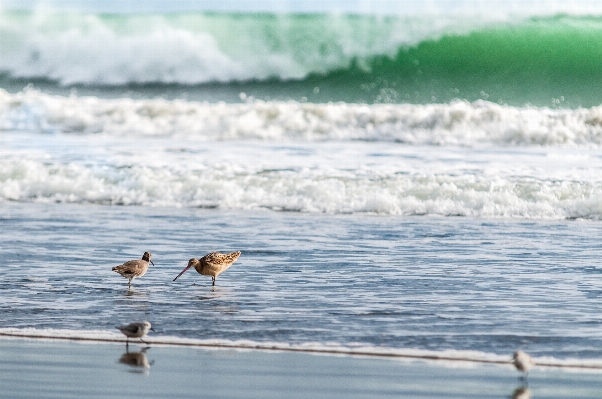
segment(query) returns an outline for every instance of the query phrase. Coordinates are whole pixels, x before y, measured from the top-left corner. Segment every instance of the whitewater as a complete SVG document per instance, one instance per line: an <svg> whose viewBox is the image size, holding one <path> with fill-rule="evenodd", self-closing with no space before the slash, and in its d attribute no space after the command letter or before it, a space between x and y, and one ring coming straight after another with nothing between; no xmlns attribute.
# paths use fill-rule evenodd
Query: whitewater
<svg viewBox="0 0 602 399"><path fill-rule="evenodd" d="M0 161L0 197L5 201L189 207L255 210L259 209L334 214L432 215L532 219L598 219L602 216L599 148L602 136L602 108L562 109L505 106L484 101L457 101L447 104L366 104L245 101L241 103L212 103L183 100L109 98L49 95L30 88L16 93L0 92L0 126L3 132L3 155Z"/></svg>
<svg viewBox="0 0 602 399"><path fill-rule="evenodd" d="M79 83L109 85L121 85L131 83L166 83L193 84L273 79L302 79L311 74L322 74L348 67L355 58L367 69L370 58L377 55L394 56L399 46L416 44L423 40L440 37L447 33L464 33L493 21L489 17L478 25L466 18L449 17L429 18L380 17L324 14L253 14L230 13L116 14L5 10L0 15L2 38L0 69L14 78L45 78L57 81L64 85ZM74 62L63 62L67 58Z"/></svg>
<svg viewBox="0 0 602 399"><path fill-rule="evenodd" d="M602 20L586 2L580 6L572 3L568 6L558 5L535 12L528 7L501 7L498 12L446 13L407 13L396 15L333 13L290 13L274 12L250 13L194 11L188 12L101 12L38 8L30 9L0 9L0 86L15 93L31 82L46 91L68 95L74 89L100 97L154 97L236 102L241 92L254 99L322 103L342 101L346 103L448 103L456 99L489 101L500 104L573 108L598 106L601 87L600 48L596 44L602 37Z"/></svg>

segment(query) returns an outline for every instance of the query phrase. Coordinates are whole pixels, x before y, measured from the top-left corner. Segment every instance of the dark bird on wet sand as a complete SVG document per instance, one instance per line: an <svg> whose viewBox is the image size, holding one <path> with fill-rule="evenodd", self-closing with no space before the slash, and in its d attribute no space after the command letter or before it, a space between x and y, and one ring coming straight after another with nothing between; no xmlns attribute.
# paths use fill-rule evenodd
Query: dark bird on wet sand
<svg viewBox="0 0 602 399"><path fill-rule="evenodd" d="M212 276L212 286L215 286L215 283L217 276L226 270L237 260L241 253L239 250L228 254L222 254L217 252L213 252L206 255L199 260L195 258L190 259L185 269L172 281L174 281L190 268L194 267L197 272L202 275L208 275Z"/></svg>
<svg viewBox="0 0 602 399"><path fill-rule="evenodd" d="M129 279L128 283L128 287L131 287L131 283L133 279L143 276L147 271L150 263L154 265L151 259L151 253L146 251L143 255L141 260L132 260L128 261L121 265L113 267L112 270L118 273L122 276Z"/></svg>
<svg viewBox="0 0 602 399"><path fill-rule="evenodd" d="M152 327L150 322L146 321L136 322L123 326L115 327L119 330L126 336L126 347L129 343L129 338L139 338L143 343L148 344L141 338L148 333L149 330L154 331Z"/></svg>

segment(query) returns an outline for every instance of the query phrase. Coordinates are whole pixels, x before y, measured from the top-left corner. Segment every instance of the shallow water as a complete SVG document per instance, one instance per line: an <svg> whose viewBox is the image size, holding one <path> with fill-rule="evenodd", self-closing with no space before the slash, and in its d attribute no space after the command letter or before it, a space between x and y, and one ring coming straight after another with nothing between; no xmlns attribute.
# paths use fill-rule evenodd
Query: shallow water
<svg viewBox="0 0 602 399"><path fill-rule="evenodd" d="M584 359L602 357L602 342L599 333L602 286L597 258L602 227L599 222L559 221L496 221L461 218L421 217L335 216L286 213L45 204L3 203L0 224L0 258L4 260L0 273L0 327L111 330L117 325L137 319L150 319L159 335L205 339L212 338L288 343L329 342L345 345L356 343L393 348L473 350L507 355L520 347L534 355ZM241 258L219 278L214 289L210 279L190 270L176 281L171 281L186 265L188 259L213 251L242 250ZM155 264L128 292L126 280L110 270L112 266L140 257L143 251L152 251Z"/></svg>

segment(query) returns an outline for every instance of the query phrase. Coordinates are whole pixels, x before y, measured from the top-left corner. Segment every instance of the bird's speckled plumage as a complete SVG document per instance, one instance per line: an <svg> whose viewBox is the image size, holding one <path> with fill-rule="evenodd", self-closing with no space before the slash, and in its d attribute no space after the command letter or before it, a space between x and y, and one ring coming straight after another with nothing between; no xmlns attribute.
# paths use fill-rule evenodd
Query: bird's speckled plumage
<svg viewBox="0 0 602 399"><path fill-rule="evenodd" d="M131 287L131 283L134 278L142 277L147 271L150 263L154 265L151 259L151 252L145 252L140 260L132 260L128 261L121 265L113 267L112 270L118 273L122 276L129 279L128 286Z"/></svg>
<svg viewBox="0 0 602 399"><path fill-rule="evenodd" d="M199 260L195 258L190 259L187 266L174 280L174 281L179 277L187 270L193 266L199 274L212 276L212 285L215 285L215 281L218 275L226 270L238 259L241 254L240 250L227 254L222 254L218 252L213 252L206 255Z"/></svg>

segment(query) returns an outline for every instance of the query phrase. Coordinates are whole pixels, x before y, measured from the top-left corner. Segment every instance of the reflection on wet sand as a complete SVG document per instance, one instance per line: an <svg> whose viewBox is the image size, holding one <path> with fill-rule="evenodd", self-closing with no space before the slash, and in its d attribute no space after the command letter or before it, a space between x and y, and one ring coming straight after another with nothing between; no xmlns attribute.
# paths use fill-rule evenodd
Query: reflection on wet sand
<svg viewBox="0 0 602 399"><path fill-rule="evenodd" d="M143 349L138 352L129 352L128 350L122 355L118 361L119 363L127 365L133 367L127 371L135 373L143 373L148 374L150 367L154 364L154 360L149 362L145 353L149 349L148 347Z"/></svg>
<svg viewBox="0 0 602 399"><path fill-rule="evenodd" d="M524 386L520 386L515 389L511 397L513 399L532 399L532 394L528 387Z"/></svg>

